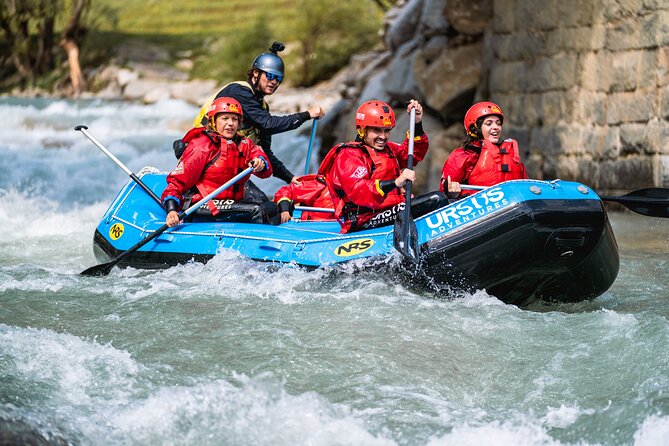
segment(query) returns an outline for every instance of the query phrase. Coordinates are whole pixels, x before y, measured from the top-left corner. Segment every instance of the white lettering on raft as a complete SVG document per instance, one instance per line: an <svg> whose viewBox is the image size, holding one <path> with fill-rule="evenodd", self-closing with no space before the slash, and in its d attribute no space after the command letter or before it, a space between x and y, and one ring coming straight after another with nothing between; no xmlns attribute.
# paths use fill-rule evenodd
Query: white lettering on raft
<svg viewBox="0 0 669 446"><path fill-rule="evenodd" d="M509 200L505 199L504 192L499 188L491 188L469 199L466 199L435 214L429 216L426 220L427 226L432 229L431 234L432 237L448 230L475 219L509 204Z"/></svg>

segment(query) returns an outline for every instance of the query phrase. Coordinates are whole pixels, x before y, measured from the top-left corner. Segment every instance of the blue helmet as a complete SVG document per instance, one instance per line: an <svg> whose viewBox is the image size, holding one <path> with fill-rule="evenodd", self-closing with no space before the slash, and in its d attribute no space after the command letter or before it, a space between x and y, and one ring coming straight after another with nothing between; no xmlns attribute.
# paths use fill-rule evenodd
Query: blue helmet
<svg viewBox="0 0 669 446"><path fill-rule="evenodd" d="M252 69L256 69L282 77L284 76L284 64L282 59L277 54L277 52L285 50L285 46L280 42L274 42L270 50L257 56L254 60L252 65Z"/></svg>

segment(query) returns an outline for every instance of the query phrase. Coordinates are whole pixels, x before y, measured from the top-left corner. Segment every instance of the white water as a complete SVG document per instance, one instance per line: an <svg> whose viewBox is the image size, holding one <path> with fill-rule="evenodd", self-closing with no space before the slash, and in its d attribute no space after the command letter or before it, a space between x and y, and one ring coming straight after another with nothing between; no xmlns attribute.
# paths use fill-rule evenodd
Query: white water
<svg viewBox="0 0 669 446"><path fill-rule="evenodd" d="M452 301L417 294L377 274L279 267L257 263L225 251L206 265L190 264L159 271L115 270L105 278L79 277L78 272L97 263L91 249L94 226L128 177L73 127L81 123L135 173L148 164L166 172L175 165L170 143L184 133L196 108L177 101L147 106L122 103L0 99L0 171L0 420L20 423L50 440L79 444L118 444L509 445L667 444L669 433L669 283L669 222L630 214L612 216L621 252L621 272L611 291L593 301L556 307L537 305L529 311L506 305L482 291ZM296 172L302 171L308 138L285 135L276 141L277 154ZM270 193L281 184L277 181L262 186Z"/></svg>

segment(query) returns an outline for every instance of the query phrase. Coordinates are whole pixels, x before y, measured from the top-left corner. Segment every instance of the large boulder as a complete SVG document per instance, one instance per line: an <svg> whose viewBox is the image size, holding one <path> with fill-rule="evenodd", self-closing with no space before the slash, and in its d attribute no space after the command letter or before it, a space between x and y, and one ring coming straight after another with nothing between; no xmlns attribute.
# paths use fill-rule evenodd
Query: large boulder
<svg viewBox="0 0 669 446"><path fill-rule="evenodd" d="M476 90L482 81L483 73L481 58L483 48L481 43L476 43L465 46L446 47L434 58L430 53L420 49L415 57L413 70L417 85L425 97L426 105L437 112L445 118L462 114L472 102Z"/></svg>

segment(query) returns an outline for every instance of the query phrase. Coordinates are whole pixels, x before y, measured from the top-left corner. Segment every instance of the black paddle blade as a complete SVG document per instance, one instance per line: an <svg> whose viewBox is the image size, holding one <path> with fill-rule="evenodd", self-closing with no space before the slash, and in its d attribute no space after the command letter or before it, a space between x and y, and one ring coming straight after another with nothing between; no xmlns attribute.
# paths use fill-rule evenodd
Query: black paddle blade
<svg viewBox="0 0 669 446"><path fill-rule="evenodd" d="M91 276L104 276L108 275L116 264L116 261L112 261L112 262L96 265L85 270L80 273L80 275Z"/></svg>
<svg viewBox="0 0 669 446"><path fill-rule="evenodd" d="M409 214L406 222L407 214L401 211L397 216L394 225L394 237L393 237L395 249L408 259L415 263L419 263L420 257L420 250L418 243L417 229L414 220Z"/></svg>
<svg viewBox="0 0 669 446"><path fill-rule="evenodd" d="M669 189L663 188L647 188L634 191L622 196L614 197L601 197L602 200L616 202L626 207L635 212L643 215L664 218L669 218Z"/></svg>

